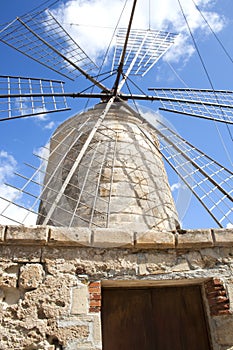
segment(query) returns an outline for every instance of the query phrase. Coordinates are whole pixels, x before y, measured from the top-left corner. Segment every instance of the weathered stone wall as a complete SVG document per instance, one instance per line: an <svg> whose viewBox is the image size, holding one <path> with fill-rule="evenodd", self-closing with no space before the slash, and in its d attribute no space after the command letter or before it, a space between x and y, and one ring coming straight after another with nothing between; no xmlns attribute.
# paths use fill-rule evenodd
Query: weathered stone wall
<svg viewBox="0 0 233 350"><path fill-rule="evenodd" d="M233 230L207 230L185 231L175 233L151 231L143 234L115 229L62 228L50 227L22 227L10 226L0 228L0 248L1 252L0 271L0 349L41 350L63 349L67 350L80 349L96 350L101 348L101 286L150 286L194 283L202 286L211 335L211 340L214 350L233 350Z"/></svg>

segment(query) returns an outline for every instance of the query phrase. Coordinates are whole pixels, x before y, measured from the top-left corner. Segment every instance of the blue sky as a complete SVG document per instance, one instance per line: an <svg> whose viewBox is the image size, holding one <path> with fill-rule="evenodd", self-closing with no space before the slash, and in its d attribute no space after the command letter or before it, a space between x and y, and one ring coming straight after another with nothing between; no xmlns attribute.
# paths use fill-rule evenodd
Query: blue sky
<svg viewBox="0 0 233 350"><path fill-rule="evenodd" d="M156 29L170 30L181 34L181 43L167 57L169 64L162 59L156 65L143 79L136 78L135 82L146 91L147 87L183 87L182 80L190 87L197 88L211 88L197 54L193 53L193 48L191 40L187 38L185 26L177 12L177 0L169 0L159 1L151 1L151 16L150 20L151 28ZM12 195L1 185L5 181L13 183L17 180L12 175L13 170L24 172L23 162L34 163L32 153L38 149L47 142L53 130L60 122L84 108L85 101L80 99L68 101L72 108L71 112L59 113L48 115L43 120L39 118L33 118L4 122L0 123L0 190L8 196ZM83 1L81 9L78 1L72 1L63 10L55 9L55 13L67 30L71 29L73 35L82 46L98 63L103 52L100 48L106 46L105 34L87 25L91 24L108 26L116 20L116 13L122 7L123 1L114 1L114 9L111 2L105 0L93 1ZM224 125L217 125L213 122L194 118L168 114L164 112L163 114L180 134L189 141L228 168L232 170L232 143L228 131ZM233 64L223 52L216 40L193 9L193 0L186 0L181 2L188 17L200 51L215 89L232 89ZM21 75L66 80L66 91L80 91L87 83L81 79L71 82L25 57L0 42L1 62L1 75ZM232 0L217 1L207 0L196 0L196 3L205 14L228 53L233 59L233 4ZM3 0L1 4L0 24L10 21L16 17L28 12L43 2L36 0L21 0L7 1ZM189 228L215 227L214 223L204 212L193 197L188 210L182 221L183 227ZM135 20L135 26L144 27L148 25L148 2L144 0L138 0L138 8ZM177 176L167 169L171 186L178 182ZM141 103L156 111L159 106L149 103ZM125 25L127 16L126 14L121 25ZM172 71L171 66L176 71L177 75ZM228 155L223 148L227 147ZM219 136L224 140L224 146ZM174 190L175 198L178 192ZM233 134L232 125L230 129Z"/></svg>

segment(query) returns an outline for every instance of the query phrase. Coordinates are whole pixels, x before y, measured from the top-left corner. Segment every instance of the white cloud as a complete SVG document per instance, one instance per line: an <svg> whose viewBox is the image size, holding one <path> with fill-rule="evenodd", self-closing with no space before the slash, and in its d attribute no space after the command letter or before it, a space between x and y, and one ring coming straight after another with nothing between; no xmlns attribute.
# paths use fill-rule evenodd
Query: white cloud
<svg viewBox="0 0 233 350"><path fill-rule="evenodd" d="M42 159L46 159L47 160L49 156L49 148L50 146L49 141L48 141L45 146L34 149L34 153Z"/></svg>
<svg viewBox="0 0 233 350"><path fill-rule="evenodd" d="M44 126L44 129L46 129L50 130L54 128L55 124L55 122L54 121L50 121L49 123Z"/></svg>
<svg viewBox="0 0 233 350"><path fill-rule="evenodd" d="M45 109L39 108L38 108L34 110L34 113L40 113L38 114L37 114L33 117L36 118L40 121L45 121L47 119L47 115L44 110Z"/></svg>
<svg viewBox="0 0 233 350"><path fill-rule="evenodd" d="M233 224L229 223L226 225L226 228L231 229L229 228L233 228Z"/></svg>
<svg viewBox="0 0 233 350"><path fill-rule="evenodd" d="M0 201L0 224L16 224L17 222L21 222L23 218L26 218L25 223L29 225L34 224L36 216L35 214L28 213L28 211L10 202L16 202L20 201L21 197L21 193L16 189L6 185L5 182L14 177L14 173L17 168L17 162L12 155L1 149L0 154L0 192L1 196Z"/></svg>
<svg viewBox="0 0 233 350"><path fill-rule="evenodd" d="M18 115L22 113L22 115L30 115L37 114L33 117L36 118L40 121L42 121L46 120L47 116L46 112L47 112L46 108L44 107L38 107L40 106L35 107L32 103L31 99L26 97L19 97L21 98L16 98L12 106L11 107L16 110ZM42 101L41 104L42 106Z"/></svg>
<svg viewBox="0 0 233 350"><path fill-rule="evenodd" d="M187 186L182 182L176 182L178 183L173 183L171 186L171 190L172 192L178 190L182 189L187 190Z"/></svg>
<svg viewBox="0 0 233 350"><path fill-rule="evenodd" d="M13 176L14 171L17 165L17 163L13 156L7 153L6 151L2 150L0 152L0 183L3 183L5 180L7 176L9 176L7 177Z"/></svg>
<svg viewBox="0 0 233 350"><path fill-rule="evenodd" d="M88 1L78 0L71 0L54 12L55 17L58 18L59 22L64 26L79 45L80 45L94 60L103 55L111 39L112 33L112 29L116 24L122 9L123 1L119 0L114 1L104 0L97 1L95 0Z"/></svg>
<svg viewBox="0 0 233 350"><path fill-rule="evenodd" d="M109 44L113 30L108 29L108 26L112 28L116 26L118 20L125 2L124 0L116 0L112 1L106 0L70 0L64 5L53 11L54 15L67 30L76 41L92 58L96 60L102 56ZM187 59L193 54L193 50L192 46L188 40L188 33L186 24L177 1L171 0L155 0L151 3L150 20L151 28L156 29L180 33L181 35L173 49L166 55L166 59L173 61L185 58ZM209 34L210 30L197 9L196 9L192 0L183 0L181 3L191 29L193 32L197 31L201 32L202 37ZM202 12L215 32L221 31L225 23L225 19L212 10L215 2L214 0L196 0L195 2ZM149 1L139 0L137 6L133 23L133 28L144 29L149 29L149 7ZM132 4L132 1L129 1L120 21L119 27L127 27Z"/></svg>
<svg viewBox="0 0 233 350"><path fill-rule="evenodd" d="M220 16L216 13L212 12L204 12L203 14L208 22L210 26L216 33L219 32L223 29L227 22L226 19L219 17Z"/></svg>
<svg viewBox="0 0 233 350"><path fill-rule="evenodd" d="M1 197L5 198L10 201L17 198L18 196L18 192L17 190L6 185L5 182L10 178L14 176L14 171L16 170L17 164L17 163L13 156L12 156L5 151L1 150L3 151L0 151L0 189ZM4 210L8 204L8 202L2 199L0 199L0 211Z"/></svg>
<svg viewBox="0 0 233 350"><path fill-rule="evenodd" d="M171 185L171 190L172 192L181 188L181 183L175 183Z"/></svg>
<svg viewBox="0 0 233 350"><path fill-rule="evenodd" d="M182 65L186 65L185 64L193 54L195 50L192 44L188 42L188 37L184 34L180 34L176 39L172 47L167 52L165 55L165 60L169 62L174 62L176 63L180 61L180 60L182 56L183 60Z"/></svg>
<svg viewBox="0 0 233 350"><path fill-rule="evenodd" d="M37 173L35 180L36 181L41 184L43 183L44 178L46 170L47 164L48 163L47 160L48 160L50 151L49 152L50 146L49 141L45 146L34 150L34 154L36 154L40 159L40 165L38 169L39 170Z"/></svg>

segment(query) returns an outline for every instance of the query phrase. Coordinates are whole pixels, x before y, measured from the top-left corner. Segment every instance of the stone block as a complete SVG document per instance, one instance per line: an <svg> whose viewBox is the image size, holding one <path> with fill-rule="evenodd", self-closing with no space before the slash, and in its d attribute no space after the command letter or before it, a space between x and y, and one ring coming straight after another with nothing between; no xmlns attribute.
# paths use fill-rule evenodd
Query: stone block
<svg viewBox="0 0 233 350"><path fill-rule="evenodd" d="M165 232L153 230L151 230L146 232L140 233L136 233L136 248L153 248L164 249L175 248L175 235L170 232Z"/></svg>
<svg viewBox="0 0 233 350"><path fill-rule="evenodd" d="M20 287L26 290L30 290L38 288L39 286L43 281L43 280L45 273L41 264L25 264L27 265L21 267L20 271L19 280L19 287Z"/></svg>
<svg viewBox="0 0 233 350"><path fill-rule="evenodd" d="M21 292L16 288L14 287L7 287L9 288L4 288L1 292L0 298L3 297L3 301L2 299L3 305L8 306L15 304L17 304L22 296ZM1 346L0 348L1 350Z"/></svg>
<svg viewBox="0 0 233 350"><path fill-rule="evenodd" d="M191 249L211 247L213 246L213 242L211 232L211 230L207 229L205 230L189 230L182 234L178 234L177 241L177 248L182 249Z"/></svg>
<svg viewBox="0 0 233 350"><path fill-rule="evenodd" d="M221 253L215 248L216 249L210 248L205 248L201 250L201 254L204 264L205 267L212 268L216 266L220 263L221 263L222 259Z"/></svg>
<svg viewBox="0 0 233 350"><path fill-rule="evenodd" d="M30 244L37 245L46 244L48 235L48 229L47 227L39 226L31 226L27 227L21 226L8 226L7 228L6 235L6 239L5 239L7 243L16 244Z"/></svg>
<svg viewBox="0 0 233 350"><path fill-rule="evenodd" d="M138 266L138 274L141 275L148 275L149 273L147 269L147 265L144 263L140 264Z"/></svg>
<svg viewBox="0 0 233 350"><path fill-rule="evenodd" d="M83 227L66 228L58 227L51 227L50 230L49 239L49 243L52 244L70 246L90 246L91 242L91 231L89 228Z"/></svg>
<svg viewBox="0 0 233 350"><path fill-rule="evenodd" d="M223 316L219 317L219 316L214 317L216 325L216 336L218 344L223 345L232 345L233 343L233 315L228 315L230 316Z"/></svg>
<svg viewBox="0 0 233 350"><path fill-rule="evenodd" d="M101 322L100 313L93 315L93 341L95 345L97 345L101 346L102 337L101 332Z"/></svg>
<svg viewBox="0 0 233 350"><path fill-rule="evenodd" d="M41 247L37 245L33 246L21 245L14 245L10 244L12 245L0 245L0 253L1 259L10 260L17 263L19 262L23 263L28 262L40 262L41 258L42 251Z"/></svg>
<svg viewBox="0 0 233 350"><path fill-rule="evenodd" d="M3 273L0 277L0 288L16 288L17 286L17 275L15 274L11 274Z"/></svg>
<svg viewBox="0 0 233 350"><path fill-rule="evenodd" d="M188 262L187 263L186 259L182 258L178 258L178 259L175 266L173 266L171 270L174 272L181 272L190 270L190 268Z"/></svg>
<svg viewBox="0 0 233 350"><path fill-rule="evenodd" d="M132 231L128 230L121 230L113 228L101 228L97 229L93 229L93 245L94 247L105 248L126 247L132 247L134 244L134 235Z"/></svg>
<svg viewBox="0 0 233 350"><path fill-rule="evenodd" d="M75 315L76 314L87 314L88 312L89 306L88 295L89 297L88 291L88 287L85 285L79 285L79 286L72 288L71 301L71 314Z"/></svg>
<svg viewBox="0 0 233 350"><path fill-rule="evenodd" d="M187 262L189 263L191 269L200 269L204 268L206 263L205 262L200 253L201 252L195 251L190 251L192 252L188 252L186 255ZM208 247L207 249L209 249Z"/></svg>
<svg viewBox="0 0 233 350"><path fill-rule="evenodd" d="M232 247L233 245L233 229L214 229L213 232L214 238L214 242L215 246L228 246Z"/></svg>
<svg viewBox="0 0 233 350"><path fill-rule="evenodd" d="M164 267L164 268L168 267L173 266L177 263L177 255L175 250L170 250L169 252L159 251L154 252L154 251L146 253L145 255L146 261L149 264L156 264Z"/></svg>
<svg viewBox="0 0 233 350"><path fill-rule="evenodd" d="M5 226L0 225L0 245L3 241L4 243L5 230Z"/></svg>

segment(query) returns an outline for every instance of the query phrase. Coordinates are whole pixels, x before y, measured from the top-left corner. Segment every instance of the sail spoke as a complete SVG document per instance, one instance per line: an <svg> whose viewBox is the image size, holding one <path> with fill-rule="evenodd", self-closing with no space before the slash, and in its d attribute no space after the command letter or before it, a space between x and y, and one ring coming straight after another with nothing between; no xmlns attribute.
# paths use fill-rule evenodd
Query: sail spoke
<svg viewBox="0 0 233 350"><path fill-rule="evenodd" d="M221 165L181 137L172 130L159 121L156 128L160 143L161 152L166 160L198 199L215 221L221 227L225 227L229 224L233 224L233 173Z"/></svg>
<svg viewBox="0 0 233 350"><path fill-rule="evenodd" d="M233 91L221 90L188 89L184 88L177 89L159 88L150 88L149 90L154 91L155 97L160 101L162 106L160 109L162 110L208 119L231 124L233 123Z"/></svg>
<svg viewBox="0 0 233 350"><path fill-rule="evenodd" d="M87 72L96 67L94 63L74 40L69 35L61 25L48 10L37 13L30 13L20 18L17 18L12 22L0 31L0 41L1 41L36 61L60 74L73 80L74 79L81 74L80 69Z"/></svg>
<svg viewBox="0 0 233 350"><path fill-rule="evenodd" d="M31 116L42 116L48 113L69 110L65 96L61 96L64 92L64 83L61 81L22 77L10 76L0 76L0 121Z"/></svg>
<svg viewBox="0 0 233 350"><path fill-rule="evenodd" d="M130 33L127 47L126 52L124 64L124 74L128 75L130 74L135 75L139 75L144 76L155 64L166 52L174 42L177 35L175 34L161 31L149 30L140 30L132 29ZM123 28L120 28L117 33L116 40L116 45L115 49L112 69L114 70L118 67L121 57L122 50L124 46L127 29Z"/></svg>

